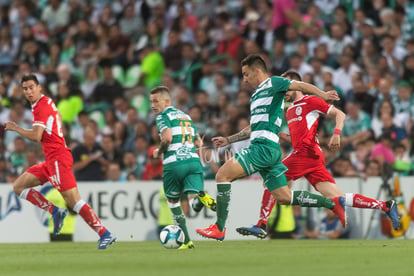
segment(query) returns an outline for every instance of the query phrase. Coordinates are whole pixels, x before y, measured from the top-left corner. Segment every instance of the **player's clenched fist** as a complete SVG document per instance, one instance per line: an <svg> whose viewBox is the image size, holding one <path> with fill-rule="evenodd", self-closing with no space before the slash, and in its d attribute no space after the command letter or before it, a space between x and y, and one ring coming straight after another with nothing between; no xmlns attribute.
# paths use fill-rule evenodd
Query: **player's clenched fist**
<svg viewBox="0 0 414 276"><path fill-rule="evenodd" d="M228 146L228 140L224 137L223 137L219 136L221 137L216 137L212 138L212 142L214 143L217 148L226 146L227 144Z"/></svg>
<svg viewBox="0 0 414 276"><path fill-rule="evenodd" d="M4 126L5 128L5 130L12 130L12 131L16 129L17 128L17 124L14 122L6 122Z"/></svg>

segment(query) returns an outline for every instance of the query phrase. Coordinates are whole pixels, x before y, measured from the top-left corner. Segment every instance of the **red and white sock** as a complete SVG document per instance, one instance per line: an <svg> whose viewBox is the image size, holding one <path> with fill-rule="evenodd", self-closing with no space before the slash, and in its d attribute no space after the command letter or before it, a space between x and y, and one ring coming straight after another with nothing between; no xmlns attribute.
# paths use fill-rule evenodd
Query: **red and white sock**
<svg viewBox="0 0 414 276"><path fill-rule="evenodd" d="M351 193L346 193L345 196L346 202L346 206L354 207L359 208L376 209L380 209L384 211L384 212L388 211L388 208L386 207L386 203L383 201L378 200L363 196L363 195Z"/></svg>
<svg viewBox="0 0 414 276"><path fill-rule="evenodd" d="M34 205L42 209L48 211L51 215L55 205L44 197L41 193L36 190L29 188L25 188L22 192L19 197L26 200L30 202Z"/></svg>
<svg viewBox="0 0 414 276"><path fill-rule="evenodd" d="M73 209L74 209L74 211L78 213L89 226L97 233L101 236L105 233L106 229L101 222L92 208L84 201L83 200L79 200L75 205Z"/></svg>
<svg viewBox="0 0 414 276"><path fill-rule="evenodd" d="M263 224L266 225L267 225L268 219L273 208L276 202L271 193L268 189L265 189L263 195L261 204L259 220L257 224L257 226L261 227Z"/></svg>

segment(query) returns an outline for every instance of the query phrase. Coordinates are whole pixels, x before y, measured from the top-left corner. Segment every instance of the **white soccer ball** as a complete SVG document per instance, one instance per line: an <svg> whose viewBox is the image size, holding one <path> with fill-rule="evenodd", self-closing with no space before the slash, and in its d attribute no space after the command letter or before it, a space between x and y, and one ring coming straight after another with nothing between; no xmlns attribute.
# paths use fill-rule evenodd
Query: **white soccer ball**
<svg viewBox="0 0 414 276"><path fill-rule="evenodd" d="M160 235L160 241L163 246L168 249L176 249L181 246L184 242L185 240L185 236L183 230L177 225L168 225L161 230Z"/></svg>

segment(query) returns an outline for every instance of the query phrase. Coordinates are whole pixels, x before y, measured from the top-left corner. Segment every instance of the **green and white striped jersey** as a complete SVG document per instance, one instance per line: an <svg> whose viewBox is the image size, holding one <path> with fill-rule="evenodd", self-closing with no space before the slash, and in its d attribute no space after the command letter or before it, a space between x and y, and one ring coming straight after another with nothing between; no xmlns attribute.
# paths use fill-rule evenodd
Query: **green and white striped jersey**
<svg viewBox="0 0 414 276"><path fill-rule="evenodd" d="M174 107L170 106L156 116L156 124L160 134L165 128L170 128L172 132L172 141L164 155L163 160L163 165L169 164L173 162L194 159L200 159L195 148L194 142L197 131L189 115Z"/></svg>
<svg viewBox="0 0 414 276"><path fill-rule="evenodd" d="M250 107L251 115L250 120L251 132L250 139L251 143L259 142L268 144L272 146L275 144L279 144L279 134L283 119L284 103L284 99L285 93L288 89L291 83L291 80L276 76L267 79L258 86L251 98Z"/></svg>

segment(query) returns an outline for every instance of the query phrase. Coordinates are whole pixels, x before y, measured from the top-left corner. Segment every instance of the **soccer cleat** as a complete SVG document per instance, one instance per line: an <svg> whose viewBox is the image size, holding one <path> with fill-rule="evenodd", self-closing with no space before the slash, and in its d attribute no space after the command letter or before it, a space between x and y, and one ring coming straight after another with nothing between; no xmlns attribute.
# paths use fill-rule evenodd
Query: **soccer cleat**
<svg viewBox="0 0 414 276"><path fill-rule="evenodd" d="M107 248L110 245L114 243L114 242L118 239L114 236L107 230L100 238L98 241L98 249L102 250Z"/></svg>
<svg viewBox="0 0 414 276"><path fill-rule="evenodd" d="M212 197L205 192L204 191L200 191L198 197L199 199L205 206L213 211L216 211L216 200L212 198Z"/></svg>
<svg viewBox="0 0 414 276"><path fill-rule="evenodd" d="M188 242L182 245L178 248L179 250L190 249L194 249L195 247L193 242L191 241Z"/></svg>
<svg viewBox="0 0 414 276"><path fill-rule="evenodd" d="M389 210L386 213L391 220L392 221L392 225L395 230L398 230L400 226L399 214L398 213L397 205L395 200L390 200L386 202L386 206Z"/></svg>
<svg viewBox="0 0 414 276"><path fill-rule="evenodd" d="M55 207L56 208L52 214L53 221L54 225L54 229L52 234L55 236L56 235L58 235L63 226L64 219L67 215L68 211L66 209Z"/></svg>
<svg viewBox="0 0 414 276"><path fill-rule="evenodd" d="M343 196L339 196L339 197L332 198L332 201L334 201L335 205L333 209L332 210L337 217L339 218L343 228L346 228L348 222L347 221L347 215L345 209L345 200Z"/></svg>
<svg viewBox="0 0 414 276"><path fill-rule="evenodd" d="M221 241L223 241L225 237L225 228L223 232L218 229L217 224L213 224L208 227L209 228L201 229L196 229L196 232L202 236L208 238L215 239Z"/></svg>
<svg viewBox="0 0 414 276"><path fill-rule="evenodd" d="M256 225L254 225L250 227L242 227L236 228L236 231L242 235L247 236L251 235L261 239L265 239L267 236L267 232L263 229L260 227Z"/></svg>

